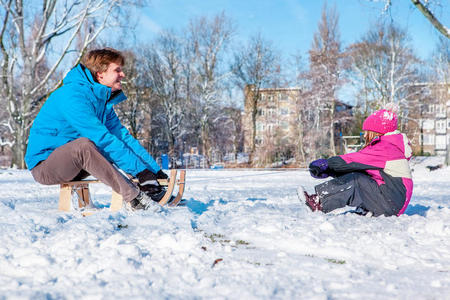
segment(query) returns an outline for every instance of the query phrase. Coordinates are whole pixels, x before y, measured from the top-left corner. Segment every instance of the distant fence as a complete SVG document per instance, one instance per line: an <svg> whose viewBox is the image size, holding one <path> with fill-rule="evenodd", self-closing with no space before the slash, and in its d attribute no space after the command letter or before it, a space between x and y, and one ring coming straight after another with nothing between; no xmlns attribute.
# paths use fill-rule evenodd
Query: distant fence
<svg viewBox="0 0 450 300"><path fill-rule="evenodd" d="M206 159L203 155L199 154L192 154L186 153L178 157L169 157L169 168L186 168L199 169L208 167ZM218 166L232 165L239 164L243 164L248 163L248 153L239 153L236 158L235 155L231 153L223 155L222 157L215 156L210 159L210 163L211 167ZM161 166L163 161L161 157L156 158L156 162Z"/></svg>

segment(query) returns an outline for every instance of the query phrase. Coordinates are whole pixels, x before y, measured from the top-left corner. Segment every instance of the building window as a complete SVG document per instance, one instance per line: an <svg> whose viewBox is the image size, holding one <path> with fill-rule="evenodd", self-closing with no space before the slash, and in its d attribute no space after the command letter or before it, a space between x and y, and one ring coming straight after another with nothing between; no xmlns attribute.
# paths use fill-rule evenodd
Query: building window
<svg viewBox="0 0 450 300"><path fill-rule="evenodd" d="M288 115L289 113L289 109L287 108L281 108L280 111L280 115Z"/></svg>
<svg viewBox="0 0 450 300"><path fill-rule="evenodd" d="M264 125L262 123L258 122L256 122L256 131L260 131L264 130Z"/></svg>
<svg viewBox="0 0 450 300"><path fill-rule="evenodd" d="M436 144L434 142L435 138L434 134L424 134L423 137L423 145L432 145Z"/></svg>
<svg viewBox="0 0 450 300"><path fill-rule="evenodd" d="M436 132L439 133L446 133L446 124L445 120L437 120L436 123Z"/></svg>
<svg viewBox="0 0 450 300"><path fill-rule="evenodd" d="M436 138L436 148L437 150L441 150L446 149L446 136L444 135L437 135Z"/></svg>
<svg viewBox="0 0 450 300"><path fill-rule="evenodd" d="M422 128L426 130L429 130L434 129L434 120L423 120L422 123Z"/></svg>
<svg viewBox="0 0 450 300"><path fill-rule="evenodd" d="M436 116L441 117L445 117L446 115L446 110L444 105L442 104L438 104L440 105L436 105Z"/></svg>

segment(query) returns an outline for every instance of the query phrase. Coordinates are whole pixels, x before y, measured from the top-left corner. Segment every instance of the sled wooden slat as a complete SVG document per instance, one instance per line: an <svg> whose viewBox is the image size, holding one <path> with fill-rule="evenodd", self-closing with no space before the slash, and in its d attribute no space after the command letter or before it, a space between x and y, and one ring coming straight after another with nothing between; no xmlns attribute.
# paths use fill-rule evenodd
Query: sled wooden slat
<svg viewBox="0 0 450 300"><path fill-rule="evenodd" d="M87 206L91 205L90 204L90 198L88 184L79 184L78 187L78 189L76 189L76 192L78 196L78 204L79 208Z"/></svg>
<svg viewBox="0 0 450 300"><path fill-rule="evenodd" d="M78 194L78 207L81 208L90 207L91 201L89 191L89 184L101 183L101 181L96 179L73 181L60 184L60 193L58 207L59 210L68 212L72 209L71 196L74 191ZM176 183L180 186L176 199L177 199L180 194L180 201L184 188L185 169L180 172L180 180L176 181L177 175L177 170L172 169L170 173L170 181L166 179L158 179L159 184L163 186L167 186L167 191L160 203L163 207L170 199ZM115 212L123 208L123 200L122 196L114 191L112 191L111 200L110 211ZM81 212L85 216L93 214L96 211L94 207L94 210L88 210ZM133 178L133 182L137 183L137 180Z"/></svg>
<svg viewBox="0 0 450 300"><path fill-rule="evenodd" d="M175 184L177 172L177 171L178 170L172 169L170 174L169 183L167 190L165 194L159 203L162 207L163 206L169 201L173 191Z"/></svg>
<svg viewBox="0 0 450 300"><path fill-rule="evenodd" d="M114 191L112 191L112 195L111 200L110 210L114 212L117 211L118 211L122 208L123 204L123 200L121 195L118 193Z"/></svg>
<svg viewBox="0 0 450 300"><path fill-rule="evenodd" d="M59 200L58 209L62 211L70 211L71 207L71 201L72 187L69 185L65 184L61 184L60 187L60 196Z"/></svg>
<svg viewBox="0 0 450 300"><path fill-rule="evenodd" d="M186 171L184 170L183 169L180 173L180 179L178 180L178 184L179 188L176 198L168 205L173 207L178 205L178 203L182 200L182 196L184 192L185 184L185 179Z"/></svg>
<svg viewBox="0 0 450 300"><path fill-rule="evenodd" d="M101 183L101 181L96 179L90 179L88 180L72 181L61 184L62 185L69 185L86 184L97 183ZM169 182L167 179L158 179L158 183L161 185L166 186L170 183ZM138 182L137 179L133 179L132 181L136 183Z"/></svg>

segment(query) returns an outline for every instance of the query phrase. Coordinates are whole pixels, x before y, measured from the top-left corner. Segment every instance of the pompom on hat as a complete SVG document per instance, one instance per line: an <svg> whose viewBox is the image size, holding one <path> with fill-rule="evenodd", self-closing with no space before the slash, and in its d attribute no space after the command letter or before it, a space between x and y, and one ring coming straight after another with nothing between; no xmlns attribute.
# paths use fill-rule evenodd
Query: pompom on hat
<svg viewBox="0 0 450 300"><path fill-rule="evenodd" d="M363 124L362 129L366 131L373 131L378 133L385 134L396 130L398 126L398 118L396 113L398 112L398 106L393 103L388 103L385 108L377 111L367 117Z"/></svg>

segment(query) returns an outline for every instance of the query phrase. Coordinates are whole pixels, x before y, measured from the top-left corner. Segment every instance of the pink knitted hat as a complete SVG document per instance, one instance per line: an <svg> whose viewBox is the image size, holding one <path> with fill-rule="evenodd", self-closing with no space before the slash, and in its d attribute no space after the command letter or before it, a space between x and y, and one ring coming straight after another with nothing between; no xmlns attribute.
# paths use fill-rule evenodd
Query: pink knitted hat
<svg viewBox="0 0 450 300"><path fill-rule="evenodd" d="M386 109L382 109L375 112L366 118L363 124L362 129L366 131L372 131L383 134L397 130L398 124L398 118L395 112L399 109L393 104L388 104Z"/></svg>

